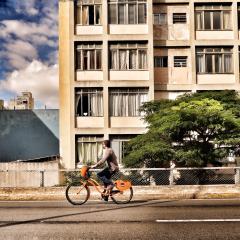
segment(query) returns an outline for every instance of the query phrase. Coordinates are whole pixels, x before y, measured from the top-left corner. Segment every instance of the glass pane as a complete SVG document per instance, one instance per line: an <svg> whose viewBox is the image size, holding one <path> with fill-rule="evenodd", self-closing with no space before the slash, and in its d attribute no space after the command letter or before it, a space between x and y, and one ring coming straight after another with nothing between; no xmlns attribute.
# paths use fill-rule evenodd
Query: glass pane
<svg viewBox="0 0 240 240"><path fill-rule="evenodd" d="M207 30L211 30L211 13L212 12L206 11L204 13L204 29Z"/></svg>
<svg viewBox="0 0 240 240"><path fill-rule="evenodd" d="M98 70L102 68L102 57L101 50L96 50L96 69L98 69Z"/></svg>
<svg viewBox="0 0 240 240"><path fill-rule="evenodd" d="M205 59L206 61L205 60L205 65L206 73L213 73L213 66L212 59L212 55L208 54Z"/></svg>
<svg viewBox="0 0 240 240"><path fill-rule="evenodd" d="M109 13L108 11L109 17L109 24L117 24L117 15L116 6L118 5L114 4L109 4Z"/></svg>
<svg viewBox="0 0 240 240"><path fill-rule="evenodd" d="M128 7L128 17L129 19L128 24L137 24L137 5L135 4L129 4Z"/></svg>
<svg viewBox="0 0 240 240"><path fill-rule="evenodd" d="M83 11L82 16L83 20L82 18L82 24L84 25L88 25L88 6L83 6Z"/></svg>
<svg viewBox="0 0 240 240"><path fill-rule="evenodd" d="M204 73L205 72L204 63L204 55L197 55L197 73Z"/></svg>
<svg viewBox="0 0 240 240"><path fill-rule="evenodd" d="M81 69L81 51L77 51L76 54L76 63L77 61L76 67L77 69Z"/></svg>
<svg viewBox="0 0 240 240"><path fill-rule="evenodd" d="M96 5L95 8L95 23L96 25L100 25L101 23L101 6L100 5Z"/></svg>
<svg viewBox="0 0 240 240"><path fill-rule="evenodd" d="M76 24L81 24L81 7L77 7L76 12Z"/></svg>
<svg viewBox="0 0 240 240"><path fill-rule="evenodd" d="M222 65L222 55L220 54L218 54L214 56L215 58L215 73L222 73L223 72Z"/></svg>
<svg viewBox="0 0 240 240"><path fill-rule="evenodd" d="M160 15L156 14L154 16L154 24L158 25L159 23L159 16Z"/></svg>
<svg viewBox="0 0 240 240"><path fill-rule="evenodd" d="M196 12L196 30L202 30L203 28L203 24L202 13L200 12Z"/></svg>
<svg viewBox="0 0 240 240"><path fill-rule="evenodd" d="M232 55L230 54L225 54L224 57L224 73L231 73L233 72L232 68L233 66L232 59Z"/></svg>
<svg viewBox="0 0 240 240"><path fill-rule="evenodd" d="M138 4L138 22L139 24L143 24L146 23L146 4Z"/></svg>
<svg viewBox="0 0 240 240"><path fill-rule="evenodd" d="M147 69L147 51L145 50L139 50L138 59L139 65L139 69Z"/></svg>
<svg viewBox="0 0 240 240"><path fill-rule="evenodd" d="M127 69L128 64L127 59L127 51L125 50L119 50L119 67L122 71L123 70Z"/></svg>
<svg viewBox="0 0 240 240"><path fill-rule="evenodd" d="M137 50L129 50L129 69L136 69L137 65L136 67L137 54Z"/></svg>
<svg viewBox="0 0 240 240"><path fill-rule="evenodd" d="M125 24L126 23L125 20L126 16L125 18L125 11L126 5L120 4L118 6L118 24Z"/></svg>
<svg viewBox="0 0 240 240"><path fill-rule="evenodd" d="M87 52L89 51L85 50L83 52L83 70L87 70L88 68L88 56Z"/></svg>
<svg viewBox="0 0 240 240"><path fill-rule="evenodd" d="M94 25L94 5L90 5L89 8L89 25Z"/></svg>
<svg viewBox="0 0 240 240"><path fill-rule="evenodd" d="M221 29L221 12L219 11L214 11L213 14L213 29L217 30Z"/></svg>
<svg viewBox="0 0 240 240"><path fill-rule="evenodd" d="M231 13L230 11L227 11L223 12L223 29L226 30L231 30L232 28Z"/></svg>
<svg viewBox="0 0 240 240"><path fill-rule="evenodd" d="M91 70L95 69L95 55L94 50L90 50L92 51L89 51L90 63L90 68L88 69L93 69Z"/></svg>
<svg viewBox="0 0 240 240"><path fill-rule="evenodd" d="M118 63L117 65L118 60L117 55L117 50L111 50L110 55L110 69L117 70L118 68Z"/></svg>
<svg viewBox="0 0 240 240"><path fill-rule="evenodd" d="M163 13L160 13L159 16L159 24L162 25L166 24L167 22L167 14Z"/></svg>

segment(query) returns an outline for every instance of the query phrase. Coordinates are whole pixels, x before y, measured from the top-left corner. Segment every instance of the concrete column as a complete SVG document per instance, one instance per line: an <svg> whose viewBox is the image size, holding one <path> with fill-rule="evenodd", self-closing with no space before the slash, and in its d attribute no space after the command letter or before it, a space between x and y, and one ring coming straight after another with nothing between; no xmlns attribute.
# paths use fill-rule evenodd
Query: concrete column
<svg viewBox="0 0 240 240"><path fill-rule="evenodd" d="M196 66L196 53L195 40L196 36L195 31L195 18L194 7L194 3L192 0L189 4L189 20L190 36L190 40L191 46L190 44L191 56L191 68L192 82L193 86L196 85L193 88L193 92L195 90L197 83Z"/></svg>
<svg viewBox="0 0 240 240"><path fill-rule="evenodd" d="M154 53L153 34L153 2L152 0L148 0L147 3L147 19L149 40L148 41L148 61L149 67L148 65L149 73L149 100L154 100Z"/></svg>
<svg viewBox="0 0 240 240"><path fill-rule="evenodd" d="M234 38L233 58L234 64L234 69L235 81L238 85L239 83L239 49L238 40L239 36L238 23L238 9L237 2L233 2L232 5L233 24Z"/></svg>
<svg viewBox="0 0 240 240"><path fill-rule="evenodd" d="M74 123L74 90L71 84L75 83L74 82L74 45L73 41L74 31L74 1L59 1L59 67L60 97L60 148L61 164L66 168L75 168L75 146Z"/></svg>

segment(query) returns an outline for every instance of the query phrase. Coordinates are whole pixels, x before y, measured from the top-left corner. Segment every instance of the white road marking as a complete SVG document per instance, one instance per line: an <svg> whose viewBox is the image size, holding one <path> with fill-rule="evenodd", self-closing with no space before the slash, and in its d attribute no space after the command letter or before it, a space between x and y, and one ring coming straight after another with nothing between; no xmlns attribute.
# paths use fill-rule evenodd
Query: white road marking
<svg viewBox="0 0 240 240"><path fill-rule="evenodd" d="M181 223L188 222L186 223L191 222L240 222L240 219L179 219L177 220L156 220L157 223L177 223L179 222Z"/></svg>

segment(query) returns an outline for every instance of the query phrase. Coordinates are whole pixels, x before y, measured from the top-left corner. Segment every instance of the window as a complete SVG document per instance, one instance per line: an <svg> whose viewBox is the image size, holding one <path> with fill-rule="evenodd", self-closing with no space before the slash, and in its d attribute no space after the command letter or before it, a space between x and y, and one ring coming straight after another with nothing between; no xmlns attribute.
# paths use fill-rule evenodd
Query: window
<svg viewBox="0 0 240 240"><path fill-rule="evenodd" d="M147 9L147 5L146 0L108 0L108 16L109 16L108 20L109 24L146 24Z"/></svg>
<svg viewBox="0 0 240 240"><path fill-rule="evenodd" d="M173 24L182 23L186 23L187 22L186 13L173 13Z"/></svg>
<svg viewBox="0 0 240 240"><path fill-rule="evenodd" d="M95 117L99 117L103 116L103 94L102 89L99 89L92 88L88 89L77 89L76 91L75 98L76 116L83 116L81 117L88 116Z"/></svg>
<svg viewBox="0 0 240 240"><path fill-rule="evenodd" d="M115 44L110 44L110 69L113 70L137 70L142 69L140 70L145 70L148 68L147 59L147 44L140 44L136 43L136 44L127 43L119 44L121 43L117 43Z"/></svg>
<svg viewBox="0 0 240 240"><path fill-rule="evenodd" d="M155 56L154 59L154 67L162 67L160 68L164 67L168 67L168 57L166 56Z"/></svg>
<svg viewBox="0 0 240 240"><path fill-rule="evenodd" d="M145 102L148 100L148 89L142 88L137 89L133 88L125 88L127 89L121 88L123 89L115 89L110 91L110 115L115 117L124 116L129 117L140 116L141 114L139 111L139 107Z"/></svg>
<svg viewBox="0 0 240 240"><path fill-rule="evenodd" d="M77 46L76 49L76 69L79 70L101 70L102 66L102 45L92 43L94 44L82 44Z"/></svg>
<svg viewBox="0 0 240 240"><path fill-rule="evenodd" d="M174 56L174 67L187 67L187 56Z"/></svg>
<svg viewBox="0 0 240 240"><path fill-rule="evenodd" d="M165 13L158 13L154 14L154 24L157 25L166 25L167 23L167 14Z"/></svg>
<svg viewBox="0 0 240 240"><path fill-rule="evenodd" d="M217 74L222 73L233 73L233 65L232 52L232 48L198 48L197 51L197 73Z"/></svg>
<svg viewBox="0 0 240 240"><path fill-rule="evenodd" d="M81 0L77 2L76 9L76 23L82 25L101 25L101 9L102 5L101 0Z"/></svg>
<svg viewBox="0 0 240 240"><path fill-rule="evenodd" d="M103 154L103 150L102 146L103 136L82 136L77 138L77 160L82 164L96 163L98 159L99 160L100 160Z"/></svg>
<svg viewBox="0 0 240 240"><path fill-rule="evenodd" d="M196 30L210 30L208 31L215 30L231 30L232 28L232 23L231 6L216 5L212 6L211 5L207 6L198 6L195 8L196 24Z"/></svg>
<svg viewBox="0 0 240 240"><path fill-rule="evenodd" d="M118 161L119 164L122 164L122 161L125 156L125 150L127 142L129 142L133 137L134 139L135 135L121 135L117 136L111 136L110 138L111 146L114 151L115 155L116 154Z"/></svg>

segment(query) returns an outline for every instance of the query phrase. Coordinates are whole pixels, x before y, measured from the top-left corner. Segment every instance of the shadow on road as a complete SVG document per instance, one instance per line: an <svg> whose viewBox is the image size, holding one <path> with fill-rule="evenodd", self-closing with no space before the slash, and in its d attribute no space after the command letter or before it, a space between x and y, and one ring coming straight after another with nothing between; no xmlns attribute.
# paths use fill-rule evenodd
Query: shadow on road
<svg viewBox="0 0 240 240"><path fill-rule="evenodd" d="M44 218L39 218L30 220L22 221L16 221L5 223L0 225L0 228L18 225L24 224L39 223L49 220L55 219L58 218L73 216L78 216L87 214L103 212L114 211L121 209L134 208L145 206L149 206L161 203L171 202L175 202L178 200L169 200L167 201L156 201L152 202L144 201L133 201L131 202L127 205L119 207L110 208L97 210L81 212L69 214L59 215L52 216Z"/></svg>

